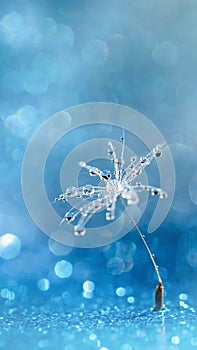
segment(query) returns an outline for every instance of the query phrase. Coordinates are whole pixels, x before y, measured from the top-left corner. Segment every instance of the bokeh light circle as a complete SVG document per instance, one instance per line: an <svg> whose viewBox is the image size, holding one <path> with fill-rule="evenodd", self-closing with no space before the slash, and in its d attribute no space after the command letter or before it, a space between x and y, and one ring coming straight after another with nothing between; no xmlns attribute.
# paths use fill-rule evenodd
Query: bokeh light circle
<svg viewBox="0 0 197 350"><path fill-rule="evenodd" d="M96 66L101 64L107 59L108 53L108 48L105 42L101 40L96 39L92 39L85 43L85 44L82 49L82 56L85 62L86 62L90 65Z"/></svg>
<svg viewBox="0 0 197 350"><path fill-rule="evenodd" d="M172 66L176 63L177 59L178 53L176 46L170 42L165 41L160 43L159 43L153 48L152 55L153 61L159 66L163 68L167 68Z"/></svg>
<svg viewBox="0 0 197 350"><path fill-rule="evenodd" d="M60 278L67 278L71 276L73 269L72 264L69 262L65 260L60 260L62 261L57 262L54 269L56 275Z"/></svg>
<svg viewBox="0 0 197 350"><path fill-rule="evenodd" d="M0 237L0 257L2 257L4 259L12 259L18 256L20 252L21 247L21 243L18 237L17 236L10 233L6 233Z"/></svg>

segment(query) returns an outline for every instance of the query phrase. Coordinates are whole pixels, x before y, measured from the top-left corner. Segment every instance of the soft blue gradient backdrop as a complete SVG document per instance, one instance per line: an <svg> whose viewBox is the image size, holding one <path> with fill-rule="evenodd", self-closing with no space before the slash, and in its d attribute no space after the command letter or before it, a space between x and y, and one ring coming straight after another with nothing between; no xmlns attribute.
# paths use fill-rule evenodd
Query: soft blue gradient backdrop
<svg viewBox="0 0 197 350"><path fill-rule="evenodd" d="M38 230L29 216L23 200L20 182L22 159L30 138L40 125L58 111L77 104L98 101L112 102L127 105L145 114L159 129L170 146L176 167L176 191L173 205L167 219L157 232L146 237L160 267L166 290L166 306L196 307L197 279L197 167L196 157L197 141L197 4L196 0L60 0L54 1L0 0L0 7L0 205L0 236L10 233L16 236L8 251L4 251L2 238L0 243L1 303L6 311L24 308L31 305L50 305L50 310L72 310L81 304L96 309L105 305L141 308L151 307L156 280L152 266L141 242L134 230L123 239L108 247L90 250L73 249L57 245ZM58 170L65 153L60 146L46 169L46 186L50 200L60 192ZM87 139L86 131L79 129L67 142L68 149ZM168 338L173 350L179 343L175 334ZM88 280L94 282L95 289L91 292L82 284ZM145 234L148 220L146 216L141 219L140 227ZM117 344L117 349L125 350L138 349L126 343L127 348ZM194 337L186 343L187 348L197 346ZM49 348L49 344L37 342L34 346ZM61 349L75 349L72 345L68 348L60 344ZM99 137L106 136L109 132L104 130ZM115 139L121 136L114 130ZM54 178L48 178L53 169ZM0 349L8 343L2 341ZM147 215L151 215L151 205ZM62 260L67 262L57 265ZM65 278L60 278L61 272ZM183 335L178 335L180 341Z"/></svg>

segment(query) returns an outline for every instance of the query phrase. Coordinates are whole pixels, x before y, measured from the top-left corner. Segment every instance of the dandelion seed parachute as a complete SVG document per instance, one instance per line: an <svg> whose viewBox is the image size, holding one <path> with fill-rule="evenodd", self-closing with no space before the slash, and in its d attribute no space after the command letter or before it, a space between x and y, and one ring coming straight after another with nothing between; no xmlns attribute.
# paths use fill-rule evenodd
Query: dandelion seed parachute
<svg viewBox="0 0 197 350"><path fill-rule="evenodd" d="M159 196L161 200L167 197L167 193L160 188L154 187L156 186L145 185L140 182L135 182L138 175L140 175L146 166L150 165L153 159L160 157L163 154L161 150L164 145L157 145L145 156L141 156L138 161L133 156L130 160L128 166L124 167L124 158L125 138L122 136L122 149L120 158L118 158L114 147L111 141L108 144L108 148L107 152L114 166L114 170L113 174L107 169L102 170L96 167L89 165L84 161L79 161L79 166L87 170L90 176L97 176L105 184L102 186L95 186L88 184L78 187L73 186L69 187L55 199L55 202L61 201L65 202L72 198L78 198L80 199L79 203L68 212L65 215L61 222L62 224L64 221L71 222L78 218L78 222L74 227L74 235L79 236L84 236L86 233L86 225L93 215L104 209L106 210L105 216L107 221L114 220L117 200L120 198L127 211L147 250L156 272L158 279L158 285L155 292L155 305L153 310L156 311L160 310L163 305L163 292L164 290L157 266L145 239L137 225L133 219L125 204L125 202L129 205L136 205L139 201L139 196L140 192L147 191L153 196ZM84 199L86 199L85 205L84 203Z"/></svg>
<svg viewBox="0 0 197 350"><path fill-rule="evenodd" d="M115 211L118 198L125 199L128 205L133 205L139 203L139 193L143 191L148 191L153 196L158 195L161 199L166 198L167 194L162 189L149 185L145 185L140 182L134 182L137 176L142 173L145 167L149 165L154 158L162 156L161 149L162 145L158 145L144 157L140 157L139 161L132 157L128 166L124 169L124 137L123 140L123 145L120 159L118 159L115 149L111 141L108 145L108 153L111 157L111 160L114 165L114 175L107 169L102 170L96 167L90 166L84 161L79 162L80 167L88 170L90 176L97 176L104 182L104 186L95 186L88 184L77 188L73 186L67 188L64 193L60 194L54 201L67 201L71 198L78 198L82 200L77 206L70 211L66 213L61 222L66 221L71 222L78 218L78 223L74 229L74 235L84 235L86 230L85 227L87 223L95 213L99 212L102 208L106 210L106 220L115 220ZM88 199L88 203L83 204L83 199Z"/></svg>

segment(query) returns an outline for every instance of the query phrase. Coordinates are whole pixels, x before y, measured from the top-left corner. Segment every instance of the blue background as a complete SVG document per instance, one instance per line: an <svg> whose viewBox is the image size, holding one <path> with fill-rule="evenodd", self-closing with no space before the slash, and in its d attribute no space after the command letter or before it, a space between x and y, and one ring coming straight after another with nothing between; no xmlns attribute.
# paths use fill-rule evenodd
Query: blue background
<svg viewBox="0 0 197 350"><path fill-rule="evenodd" d="M164 223L154 234L146 236L152 251L155 255L165 286L165 301L168 308L185 312L189 310L194 313L196 305L197 279L197 168L196 159L197 137L197 87L196 82L197 60L197 4L195 0L116 0L28 1L24 0L6 1L1 0L0 5L0 185L0 236L9 233L14 235L9 252L1 253L0 263L1 275L0 281L2 312L7 321L1 325L4 336L0 342L0 348L6 347L9 341L6 334L13 331L13 324L9 324L11 315L17 319L22 315L21 328L24 332L17 333L21 350L27 346L24 335L26 315L42 314L41 308L50 313L61 313L77 310L99 310L103 308L121 308L137 315L138 310L150 309L153 302L153 291L157 283L152 266L141 242L134 230L121 240L107 247L89 250L72 249L55 245L36 227L28 213L23 200L21 186L21 170L23 155L31 137L40 125L58 111L82 103L102 101L123 104L142 112L155 124L164 136L173 154L176 172L176 190L173 205ZM133 339L124 340L124 324L122 323L122 339L120 345L109 330L107 343L96 344L89 336L80 346L128 350L139 349L145 340L144 336L136 333ZM188 325L186 333L179 329L169 334L165 348L195 348L197 341L194 330ZM49 336L38 330L33 322L27 342L33 348L50 348ZM61 260L66 262L68 277L60 278L54 269ZM67 350L75 349L81 343L75 343L73 339L61 340L58 347ZM59 190L56 177L45 181L54 184L55 188L48 188L49 199ZM88 295L82 284L86 281L93 281L95 289ZM146 234L147 222L146 217L140 221L141 230ZM76 142L83 140L83 130L77 130ZM147 335L146 348L151 349L154 344ZM54 346L58 345L58 339L54 336ZM16 333L20 328L20 321L15 328ZM91 316L92 312L87 313L87 318ZM112 268L109 261L115 263ZM48 323L53 322L49 316Z"/></svg>

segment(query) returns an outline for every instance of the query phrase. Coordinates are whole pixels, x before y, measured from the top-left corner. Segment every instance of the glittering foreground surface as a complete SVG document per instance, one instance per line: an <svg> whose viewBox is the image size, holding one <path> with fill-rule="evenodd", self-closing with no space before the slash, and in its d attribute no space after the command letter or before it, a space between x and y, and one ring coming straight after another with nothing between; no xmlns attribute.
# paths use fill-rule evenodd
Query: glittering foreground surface
<svg viewBox="0 0 197 350"><path fill-rule="evenodd" d="M1 314L0 321L1 335L0 344L0 348L16 349L58 349L62 350L85 349L115 350L117 349L126 350L145 349L150 350L158 348L161 349L194 349L197 345L197 332L196 311L192 308L174 308L160 312L154 313L150 310L133 311L129 308L107 307L100 309L83 309L83 304L76 311L72 312L65 310L61 312L50 312L49 307L33 307L20 310L17 308L12 308ZM17 343L12 340L17 338Z"/></svg>

